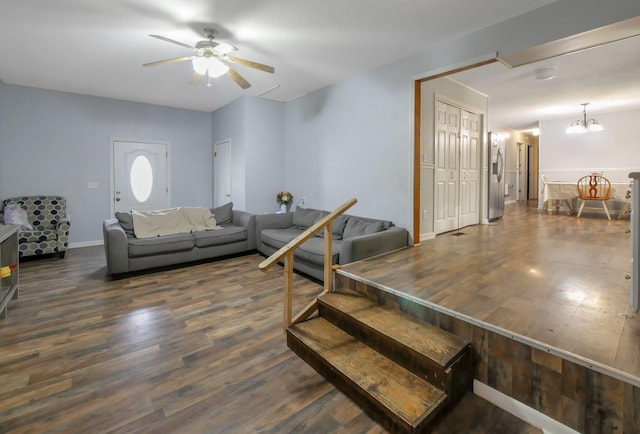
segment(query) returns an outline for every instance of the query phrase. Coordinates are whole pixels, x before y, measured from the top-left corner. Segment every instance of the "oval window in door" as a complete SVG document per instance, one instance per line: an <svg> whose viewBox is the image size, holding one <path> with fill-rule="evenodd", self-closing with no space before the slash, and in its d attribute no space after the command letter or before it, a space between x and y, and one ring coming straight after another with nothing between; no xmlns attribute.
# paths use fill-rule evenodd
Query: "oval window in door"
<svg viewBox="0 0 640 434"><path fill-rule="evenodd" d="M130 175L130 184L132 192L136 200L142 203L148 200L152 192L153 178L153 170L148 158L143 155L139 155L134 160L131 166Z"/></svg>

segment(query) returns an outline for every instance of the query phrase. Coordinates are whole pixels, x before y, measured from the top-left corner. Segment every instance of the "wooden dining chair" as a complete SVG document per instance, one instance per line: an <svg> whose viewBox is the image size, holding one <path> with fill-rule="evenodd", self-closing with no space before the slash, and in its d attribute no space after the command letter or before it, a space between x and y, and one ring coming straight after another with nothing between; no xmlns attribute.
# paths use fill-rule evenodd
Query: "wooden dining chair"
<svg viewBox="0 0 640 434"><path fill-rule="evenodd" d="M611 192L611 184L609 180L603 176L595 174L591 174L580 178L577 183L577 187L579 198L583 201L576 216L579 218L584 208L587 201L600 201L604 209L608 219L611 220L611 218L607 203Z"/></svg>

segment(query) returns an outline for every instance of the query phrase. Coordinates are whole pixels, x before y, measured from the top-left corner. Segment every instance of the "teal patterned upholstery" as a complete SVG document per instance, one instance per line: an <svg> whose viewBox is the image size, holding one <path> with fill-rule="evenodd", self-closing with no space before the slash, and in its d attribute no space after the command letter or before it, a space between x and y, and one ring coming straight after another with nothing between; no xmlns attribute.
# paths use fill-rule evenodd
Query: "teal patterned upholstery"
<svg viewBox="0 0 640 434"><path fill-rule="evenodd" d="M19 257L57 253L62 259L68 247L70 223L66 216L66 201L64 197L58 196L22 196L4 200L4 206L11 204L19 205L26 210L29 223L33 226L33 231L20 231L19 236Z"/></svg>

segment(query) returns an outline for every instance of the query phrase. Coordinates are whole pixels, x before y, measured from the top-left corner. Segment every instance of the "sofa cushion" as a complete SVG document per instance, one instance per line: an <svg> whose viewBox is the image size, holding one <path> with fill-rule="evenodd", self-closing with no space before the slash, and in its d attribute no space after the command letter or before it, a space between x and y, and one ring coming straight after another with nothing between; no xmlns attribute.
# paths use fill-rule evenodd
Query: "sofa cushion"
<svg viewBox="0 0 640 434"><path fill-rule="evenodd" d="M214 216L217 224L220 225L231 224L233 220L233 204L234 203L230 202L226 204L215 208L211 208L211 212Z"/></svg>
<svg viewBox="0 0 640 434"><path fill-rule="evenodd" d="M131 214L126 212L116 212L115 215L116 219L117 219L127 235L133 237L134 233L133 220Z"/></svg>
<svg viewBox="0 0 640 434"><path fill-rule="evenodd" d="M367 220L357 217L351 216L347 221L343 234L343 238L347 238L379 232L385 230L384 222L380 221L371 221Z"/></svg>
<svg viewBox="0 0 640 434"><path fill-rule="evenodd" d="M144 238L131 238L128 240L129 250L129 257L134 257L149 256L166 253L171 253L179 251L190 250L195 246L195 241L192 234L176 234L174 235L167 235L158 237Z"/></svg>
<svg viewBox="0 0 640 434"><path fill-rule="evenodd" d="M294 251L294 257L316 265L324 265L324 240L318 237L312 237ZM262 231L261 238L264 244L276 249L280 249L297 236L301 234L303 230L292 228L285 228L283 229L265 229ZM337 263L341 247L341 241L332 242L332 249L333 263Z"/></svg>
<svg viewBox="0 0 640 434"><path fill-rule="evenodd" d="M343 238L344 229L345 229L349 216L344 214L339 216L333 221L332 226L332 240L339 240ZM316 236L323 238L324 236L324 229L317 232Z"/></svg>
<svg viewBox="0 0 640 434"><path fill-rule="evenodd" d="M262 230L260 236L263 243L269 246L274 248L279 249L285 245L299 235L302 234L303 230L291 227L287 228L279 229L273 228L269 228Z"/></svg>
<svg viewBox="0 0 640 434"><path fill-rule="evenodd" d="M50 240L57 240L57 232L54 230L47 230L39 231L36 230L32 231L24 231L19 233L19 244L26 243L39 243Z"/></svg>
<svg viewBox="0 0 640 434"><path fill-rule="evenodd" d="M240 226L228 225L220 229L214 230L199 231L192 234L195 240L195 247L207 247L217 245L230 244L247 240L248 234L246 228Z"/></svg>
<svg viewBox="0 0 640 434"><path fill-rule="evenodd" d="M328 212L321 210L301 208L302 207L296 207L293 214L292 221L292 225L294 228L306 230L319 220L328 214Z"/></svg>
<svg viewBox="0 0 640 434"><path fill-rule="evenodd" d="M294 251L294 257L312 264L322 266L324 265L324 240L317 237L312 237ZM339 240L332 242L332 263L334 264L338 263L342 242Z"/></svg>

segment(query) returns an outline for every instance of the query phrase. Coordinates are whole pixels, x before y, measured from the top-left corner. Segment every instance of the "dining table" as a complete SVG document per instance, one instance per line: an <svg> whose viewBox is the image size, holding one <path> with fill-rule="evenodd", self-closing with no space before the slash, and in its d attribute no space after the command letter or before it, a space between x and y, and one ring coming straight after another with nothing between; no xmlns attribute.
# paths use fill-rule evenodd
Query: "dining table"
<svg viewBox="0 0 640 434"><path fill-rule="evenodd" d="M570 215L577 209L577 201L579 197L577 189L577 182L567 181L555 181L549 180L545 182L542 190L544 207L542 208L547 210L550 215L553 211L554 207L554 201L558 201L561 203L555 205L557 210L562 203L566 209L567 214ZM630 196L627 194L630 189L630 182L611 182L610 200L624 203L619 216L620 217L630 209Z"/></svg>

